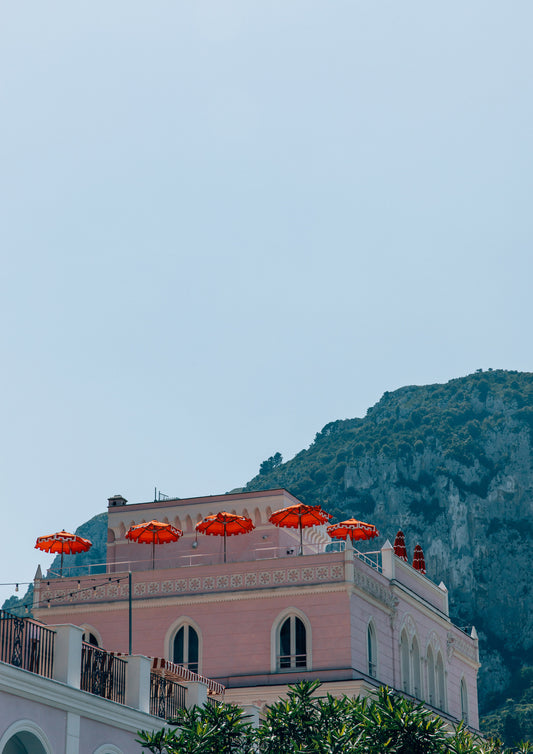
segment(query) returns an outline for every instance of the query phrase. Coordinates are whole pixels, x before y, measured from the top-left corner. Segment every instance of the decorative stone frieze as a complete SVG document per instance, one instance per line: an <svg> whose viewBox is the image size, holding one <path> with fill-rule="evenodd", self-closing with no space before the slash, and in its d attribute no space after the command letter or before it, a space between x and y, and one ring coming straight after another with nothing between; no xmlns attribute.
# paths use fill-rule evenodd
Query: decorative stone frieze
<svg viewBox="0 0 533 754"><path fill-rule="evenodd" d="M338 563L318 566L291 567L241 573L210 575L202 577L195 575L187 578L140 581L133 584L133 598L140 599L159 596L169 596L181 594L219 592L230 590L264 589L273 587L334 582L341 582L344 578L344 567ZM81 589L72 591L47 589L42 592L41 600L45 602L50 599L52 605L58 605L67 602L77 603L113 600L128 597L128 584L122 581L88 588L82 584ZM369 593L389 606L393 605L391 596L385 587L375 583L367 576L356 573L356 583Z"/></svg>
<svg viewBox="0 0 533 754"><path fill-rule="evenodd" d="M370 577L355 569L354 574L354 583L365 592L381 602L391 609L395 608L395 601L389 589L385 586L379 583Z"/></svg>
<svg viewBox="0 0 533 754"><path fill-rule="evenodd" d="M453 655L459 654L475 662L478 662L478 649L474 641L468 639L455 636L450 632L447 633L447 652L449 661Z"/></svg>

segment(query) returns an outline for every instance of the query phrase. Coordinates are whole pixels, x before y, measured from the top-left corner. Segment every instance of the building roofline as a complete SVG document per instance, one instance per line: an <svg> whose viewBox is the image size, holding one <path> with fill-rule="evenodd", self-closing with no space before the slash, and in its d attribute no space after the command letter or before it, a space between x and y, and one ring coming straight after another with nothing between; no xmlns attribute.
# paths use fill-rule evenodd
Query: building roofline
<svg viewBox="0 0 533 754"><path fill-rule="evenodd" d="M193 505L205 502L220 502L230 499L251 499L268 496L269 497L279 496L280 497L286 495L296 502L302 502L285 488L276 488L264 490L235 493L228 493L188 498L170 498L163 500L148 501L137 503L128 503L127 506L108 506L111 510L121 511L124 507L133 508L139 508L147 506L159 508L164 508L170 504L187 505Z"/></svg>

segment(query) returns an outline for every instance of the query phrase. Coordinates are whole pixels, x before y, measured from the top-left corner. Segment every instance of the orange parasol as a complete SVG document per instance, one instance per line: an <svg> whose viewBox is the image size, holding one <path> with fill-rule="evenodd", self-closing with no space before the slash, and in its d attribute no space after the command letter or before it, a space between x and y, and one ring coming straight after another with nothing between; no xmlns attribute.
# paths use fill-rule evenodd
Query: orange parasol
<svg viewBox="0 0 533 754"><path fill-rule="evenodd" d="M220 513L210 515L206 517L196 525L196 531L207 535L224 536L224 564L226 561L226 537L229 536L242 534L251 532L255 527L251 519L244 516L227 512L218 512Z"/></svg>
<svg viewBox="0 0 533 754"><path fill-rule="evenodd" d="M324 511L317 505L313 506L300 503L275 511L270 517L269 521L276 526L291 528L299 528L300 532L300 550L299 554L303 555L303 549L302 532L303 528L325 524L332 516Z"/></svg>
<svg viewBox="0 0 533 754"><path fill-rule="evenodd" d="M426 573L425 561L422 548L418 543L414 550L413 565L412 563L413 568L424 574Z"/></svg>
<svg viewBox="0 0 533 754"><path fill-rule="evenodd" d="M402 530L398 530L393 546L395 555L400 558L407 562L407 552L405 542L405 538Z"/></svg>
<svg viewBox="0 0 533 754"><path fill-rule="evenodd" d="M70 533L64 530L47 536L38 537L36 541L35 548L50 553L61 553L61 557L60 576L62 576L63 560L64 554L73 554L88 551L92 546L92 542L75 534Z"/></svg>
<svg viewBox="0 0 533 754"><path fill-rule="evenodd" d="M155 569L155 545L168 543L177 541L183 535L183 531L174 526L169 523L160 522L152 519L151 521L131 526L125 535L127 539L141 543L152 544L152 568Z"/></svg>
<svg viewBox="0 0 533 754"><path fill-rule="evenodd" d="M368 540L378 536L379 532L375 526L352 518L342 522L328 526L327 531L330 537L346 539L349 535L352 540Z"/></svg>

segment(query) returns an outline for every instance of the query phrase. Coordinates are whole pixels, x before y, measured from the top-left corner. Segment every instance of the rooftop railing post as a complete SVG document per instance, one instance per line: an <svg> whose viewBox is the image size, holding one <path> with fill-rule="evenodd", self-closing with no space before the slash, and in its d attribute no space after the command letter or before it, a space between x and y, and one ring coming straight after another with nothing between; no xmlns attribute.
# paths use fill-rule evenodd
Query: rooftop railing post
<svg viewBox="0 0 533 754"><path fill-rule="evenodd" d="M346 539L346 544L344 552L345 570L345 581L349 583L354 583L354 550L353 543L349 535Z"/></svg>
<svg viewBox="0 0 533 754"><path fill-rule="evenodd" d="M382 574L390 580L395 577L394 561L393 557L394 549L388 538L381 549Z"/></svg>
<svg viewBox="0 0 533 754"><path fill-rule="evenodd" d="M208 692L208 688L206 684L199 681L197 682L187 681L187 708L190 708L194 706L202 707L207 705Z"/></svg>
<svg viewBox="0 0 533 754"><path fill-rule="evenodd" d="M128 625L129 646L128 653L131 657L132 653L132 574L130 570L128 573L128 621L129 627Z"/></svg>
<svg viewBox="0 0 533 754"><path fill-rule="evenodd" d="M54 656L54 669L53 678L75 688L80 688L81 672L81 661L83 629L77 626L68 624L53 626L56 636Z"/></svg>
<svg viewBox="0 0 533 754"><path fill-rule="evenodd" d="M150 709L150 678L151 662L149 658L141 655L130 655L127 659L126 688L126 692L125 701L127 706L137 709L143 712L149 713Z"/></svg>

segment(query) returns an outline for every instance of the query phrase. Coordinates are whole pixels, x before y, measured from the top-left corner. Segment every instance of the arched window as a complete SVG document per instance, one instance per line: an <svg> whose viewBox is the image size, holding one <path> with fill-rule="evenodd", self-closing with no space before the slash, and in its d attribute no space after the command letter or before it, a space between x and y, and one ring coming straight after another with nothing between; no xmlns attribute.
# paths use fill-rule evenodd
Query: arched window
<svg viewBox="0 0 533 754"><path fill-rule="evenodd" d="M368 670L368 674L372 677L377 677L377 648L376 631L372 621L368 624L367 635L367 650Z"/></svg>
<svg viewBox="0 0 533 754"><path fill-rule="evenodd" d="M296 615L290 615L281 622L278 632L277 651L277 668L283 670L307 668L307 634L305 625L302 619Z"/></svg>
<svg viewBox="0 0 533 754"><path fill-rule="evenodd" d="M402 690L406 693L411 693L410 664L410 657L408 636L405 630L401 632L400 647L401 674L402 682Z"/></svg>
<svg viewBox="0 0 533 754"><path fill-rule="evenodd" d="M466 682L464 678L461 679L460 690L461 712L462 719L467 723L469 719L468 710L468 695Z"/></svg>
<svg viewBox="0 0 533 754"><path fill-rule="evenodd" d="M1 754L52 754L52 748L45 734L37 724L30 720L26 719L22 719L12 724L0 737L0 750Z"/></svg>
<svg viewBox="0 0 533 754"><path fill-rule="evenodd" d="M437 706L436 701L435 672L435 667L433 651L430 645L427 650L427 662L428 684L428 692L427 701L433 706Z"/></svg>
<svg viewBox="0 0 533 754"><path fill-rule="evenodd" d="M21 732L12 737L7 743L5 747L2 751L2 754L45 754L45 750L40 742L33 734L25 732Z"/></svg>
<svg viewBox="0 0 533 754"><path fill-rule="evenodd" d="M179 628L174 637L173 644L172 658L175 663L183 666L194 672L199 672L199 637L197 631L190 624L186 623Z"/></svg>
<svg viewBox="0 0 533 754"><path fill-rule="evenodd" d="M444 673L444 665L442 655L439 650L435 667L436 697L436 705L440 710L446 710L445 684Z"/></svg>
<svg viewBox="0 0 533 754"><path fill-rule="evenodd" d="M97 638L91 631L85 630L82 637L83 642L87 643L93 645L91 646L99 647L99 643Z"/></svg>
<svg viewBox="0 0 533 754"><path fill-rule="evenodd" d="M414 696L420 699L422 698L421 677L420 654L417 637L414 635L411 648L412 685L412 692Z"/></svg>

